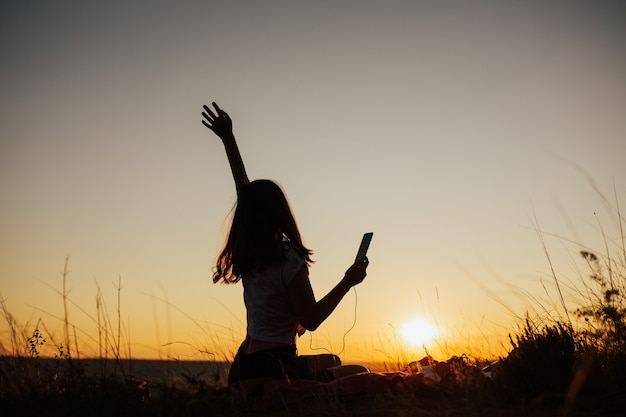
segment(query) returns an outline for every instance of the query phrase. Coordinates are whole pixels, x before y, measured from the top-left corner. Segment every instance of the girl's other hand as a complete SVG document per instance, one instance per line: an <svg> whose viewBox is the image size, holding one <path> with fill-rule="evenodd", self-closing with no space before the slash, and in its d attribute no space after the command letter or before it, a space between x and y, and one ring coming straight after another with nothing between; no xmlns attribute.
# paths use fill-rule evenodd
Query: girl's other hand
<svg viewBox="0 0 626 417"><path fill-rule="evenodd" d="M355 262L346 272L344 276L344 280L351 286L357 285L363 281L366 276L366 270L370 260L366 257Z"/></svg>

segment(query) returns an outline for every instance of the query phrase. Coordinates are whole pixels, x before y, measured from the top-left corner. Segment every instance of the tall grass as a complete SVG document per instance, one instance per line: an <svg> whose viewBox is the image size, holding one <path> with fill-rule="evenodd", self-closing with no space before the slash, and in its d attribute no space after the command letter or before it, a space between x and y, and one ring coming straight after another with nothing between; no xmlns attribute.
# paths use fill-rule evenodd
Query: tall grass
<svg viewBox="0 0 626 417"><path fill-rule="evenodd" d="M538 303L537 310L528 313L517 331L509 336L511 349L505 358L501 358L496 376L500 395L509 399L524 403L531 401L555 402L561 404L560 413L565 415L574 411L574 404L578 397L595 398L602 403L614 404L615 410L626 405L625 400L615 400L626 396L626 239L624 233L625 220L620 210L616 195L611 209L616 219L616 235L610 238L598 220L598 226L604 245L602 250L594 250L580 243L547 233L540 228L535 217L535 227L550 268L553 287L556 300L551 299L549 306ZM577 279L565 278L557 273L545 240L549 236L577 247L578 258ZM609 202L605 195L599 195L603 201ZM543 283L546 294L550 294L547 285Z"/></svg>
<svg viewBox="0 0 626 417"><path fill-rule="evenodd" d="M80 353L77 335L86 333L72 325L68 304L77 306L67 293L68 259L64 263L62 289L57 292L63 301L62 336L56 337L41 320L19 324L0 294L0 310L9 330L7 338L0 341L0 415L17 415L186 415L274 415L293 416L333 415L440 416L446 415L493 416L551 415L566 416L599 415L621 415L626 405L626 242L623 228L625 221L616 202L615 211L618 220L617 237L609 238L603 228L604 248L600 252L579 244L577 281L562 278L554 266L544 238L550 235L536 227L550 267L553 292L549 303L525 314L516 329L510 329L508 353L498 358L480 358L472 352L447 364L450 371L442 381L436 383L420 375L403 376L405 382L379 394L344 397L331 393L296 402L285 401L281 409L261 410L225 388L227 362L232 359L232 352L207 347L223 337L234 338L231 330L212 331L210 325L197 321L165 299L153 298L189 318L197 327L199 335L189 344L205 355L207 363L222 362L222 367L192 367L191 363L179 362L178 379L165 372L160 380L138 379L133 367L130 332L121 315L122 282L120 277L116 285L116 307L113 313L109 311L98 285L95 302L97 312L93 316L81 309L97 326L97 336L86 335L97 344L97 369L87 369L88 360ZM410 358L400 349L396 331L391 333L380 344L379 350L388 358L385 365L387 371L403 370ZM55 355L41 355L45 348L51 346Z"/></svg>
<svg viewBox="0 0 626 417"><path fill-rule="evenodd" d="M214 355L204 363L176 361L170 358L161 362L161 371L158 370L159 361L150 361L150 369L135 370L132 364L143 362L132 359L130 332L122 319L122 282L120 277L116 285L116 310L110 310L105 301L101 287L97 284L95 303L96 314L92 315L68 296L69 259L65 258L62 276L61 290L54 290L62 300L63 316L48 315L61 322L62 331L60 336L49 330L43 321L20 323L11 312L4 298L0 292L0 313L8 328L8 339L0 339L0 416L22 415L26 416L41 415L179 415L186 408L203 403L195 397L208 389L216 390L226 384L227 368L222 359L228 356ZM69 305L76 307L97 327L97 336L92 336L72 324ZM97 356L91 358L81 355L78 333L88 338L88 342L97 343ZM214 400L224 397L215 395ZM229 409L225 403L222 408Z"/></svg>

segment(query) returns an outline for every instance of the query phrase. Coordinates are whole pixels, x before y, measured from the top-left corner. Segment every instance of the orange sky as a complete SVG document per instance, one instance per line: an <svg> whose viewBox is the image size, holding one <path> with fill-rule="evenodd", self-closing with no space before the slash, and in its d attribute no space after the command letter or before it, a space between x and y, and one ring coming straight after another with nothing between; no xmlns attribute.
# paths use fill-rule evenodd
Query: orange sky
<svg viewBox="0 0 626 417"><path fill-rule="evenodd" d="M0 132L0 291L6 307L30 333L40 318L56 341L62 332L61 270L69 255L69 316L79 338L97 347L97 293L100 286L113 331L117 332L117 281L121 279L121 322L133 355L182 358L230 356L246 330L241 286L212 285L211 268L222 241L235 194L222 145L200 123L201 105L215 99L230 113L250 177L277 179L288 195L307 245L316 251L310 278L319 297L332 287L352 261L363 232L374 231L367 279L358 289L358 303L351 292L326 324L300 341L300 349L321 348L338 353L356 312L356 326L345 338L344 359L394 356L398 327L420 315L440 324L440 344L453 350L502 350L502 341L493 334L505 334L526 309L551 304L550 269L535 229L535 217L545 232L604 251L603 227L612 248L619 236L613 201L626 201L626 64L624 8L620 2L384 2L264 2L234 2L168 2L81 4L34 2L3 5ZM576 245L546 236L548 248L563 279L575 281L581 273ZM9 346L8 326L0 323L2 345ZM595 192L588 178L612 201L609 205ZM423 355L419 346L407 355Z"/></svg>

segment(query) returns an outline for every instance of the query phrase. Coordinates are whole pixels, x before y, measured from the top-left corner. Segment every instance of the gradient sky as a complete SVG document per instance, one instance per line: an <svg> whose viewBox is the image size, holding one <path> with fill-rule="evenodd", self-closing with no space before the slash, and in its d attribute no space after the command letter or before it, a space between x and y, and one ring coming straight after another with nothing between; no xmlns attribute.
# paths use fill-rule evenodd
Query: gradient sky
<svg viewBox="0 0 626 417"><path fill-rule="evenodd" d="M545 237L559 276L575 280L580 268L574 242L604 251L602 227L611 247L619 233L614 210L616 198L626 205L626 9L621 2L466 1L68 2L3 2L0 29L0 196L0 293L7 309L31 331L40 318L59 341L64 307L60 295L64 259L69 255L69 318L81 340L96 336L96 295L99 284L114 328L117 320L116 282L121 279L121 318L135 355L185 358L229 355L243 336L245 316L241 286L212 285L211 268L224 236L236 192L220 140L200 124L202 104L215 100L229 113L250 178L274 178L286 190L307 245L316 252L310 276L318 298L330 289L353 260L363 231L374 231L367 279L358 289L357 325L347 336L343 358L389 357L395 329L408 319L423 316L438 322L444 339L458 350L501 348L498 332L505 334L533 303L520 295L528 293L550 310L550 268L536 231L535 217L542 229L563 239ZM340 352L344 333L354 321L355 297L351 292L332 317L313 334L298 342L303 353L318 347ZM0 325L2 344L10 347L5 322ZM610 202L600 198L590 179Z"/></svg>

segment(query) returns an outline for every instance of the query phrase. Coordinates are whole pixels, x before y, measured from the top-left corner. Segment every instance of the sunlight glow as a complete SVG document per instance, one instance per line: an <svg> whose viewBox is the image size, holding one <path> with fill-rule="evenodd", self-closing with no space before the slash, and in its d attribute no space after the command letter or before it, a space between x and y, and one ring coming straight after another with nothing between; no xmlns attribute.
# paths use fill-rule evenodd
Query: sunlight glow
<svg viewBox="0 0 626 417"><path fill-rule="evenodd" d="M431 343L439 334L437 326L432 322L424 318L418 317L405 322L399 327L399 335L406 344L412 346L422 346Z"/></svg>

